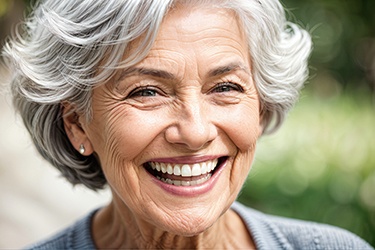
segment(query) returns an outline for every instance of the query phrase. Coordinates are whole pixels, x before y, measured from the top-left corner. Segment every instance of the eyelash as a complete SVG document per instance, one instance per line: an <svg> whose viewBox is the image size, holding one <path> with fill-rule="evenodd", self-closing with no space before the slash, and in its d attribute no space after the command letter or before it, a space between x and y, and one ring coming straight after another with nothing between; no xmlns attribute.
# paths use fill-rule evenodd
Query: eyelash
<svg viewBox="0 0 375 250"><path fill-rule="evenodd" d="M154 87L150 86L141 86L143 87L138 87L134 89L128 94L126 98L145 97L152 97L156 95L163 95L160 90ZM210 92L213 93L221 93L233 91L243 92L244 91L242 87L238 84L231 82L221 82L214 86ZM150 94L151 90L153 93L150 95L145 94L147 90ZM227 88L226 90L222 88Z"/></svg>
<svg viewBox="0 0 375 250"><path fill-rule="evenodd" d="M220 83L216 85L215 86L212 90L211 92L216 92L214 91L219 89L219 88L223 89L224 87L228 88L232 88L230 89L235 91L242 92L244 91L242 87L238 84L231 82L224 82ZM220 93L225 92L229 92L230 90L228 89L229 91L215 91Z"/></svg>
<svg viewBox="0 0 375 250"><path fill-rule="evenodd" d="M155 96L156 94L160 94L160 90L157 89L153 87L149 86L144 86L142 87L138 87L131 91L127 97L128 98L140 97ZM145 91L152 91L154 92L153 95L145 95L143 94L147 92Z"/></svg>

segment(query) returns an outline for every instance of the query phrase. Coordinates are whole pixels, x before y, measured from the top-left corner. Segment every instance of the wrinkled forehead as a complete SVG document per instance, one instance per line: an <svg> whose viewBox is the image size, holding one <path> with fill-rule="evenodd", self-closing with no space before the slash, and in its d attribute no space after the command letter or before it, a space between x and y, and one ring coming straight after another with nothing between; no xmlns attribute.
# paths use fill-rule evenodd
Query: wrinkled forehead
<svg viewBox="0 0 375 250"><path fill-rule="evenodd" d="M153 67L159 64L169 64L171 69L178 76L178 71L182 69L182 63L186 66L200 66L201 68L210 66L218 68L224 65L237 65L236 68L247 68L250 72L248 47L243 30L236 16L231 10L206 7L186 6L180 5L179 8L173 8L164 18L158 31L156 38L147 54L137 65L141 67ZM133 49L125 53L124 57L130 56L142 41L143 37L132 42L131 47Z"/></svg>
<svg viewBox="0 0 375 250"><path fill-rule="evenodd" d="M202 49L204 53L198 52L202 57L206 53L213 52L213 48L223 45L224 36L239 48L246 48L246 57L250 57L248 42L242 23L237 12L230 7L219 4L227 1L197 1L176 1L165 12L157 28L151 32L155 35L152 37L146 32L135 39L129 42L123 54L123 57L119 68L122 70L116 70L114 79L120 77L118 73L133 67L151 57L160 57L160 51L169 50L172 54L171 44L175 43L179 43L179 49L185 52L190 48L196 50L190 54L195 53L198 46ZM218 58L228 56L224 54L220 56L220 50L216 55ZM177 46L173 46L174 53L178 55ZM222 48L221 52L225 52L225 44ZM204 33L206 37L202 37ZM231 46L226 46L227 49Z"/></svg>
<svg viewBox="0 0 375 250"><path fill-rule="evenodd" d="M228 9L218 8L205 5L200 7L194 6L182 6L173 9L168 12L162 21L158 36L159 39L166 38L173 35L182 38L181 35L190 36L195 36L199 35L199 32L209 32L216 34L218 30L223 30L230 33L232 30L241 34L239 31L243 30L234 11Z"/></svg>
<svg viewBox="0 0 375 250"><path fill-rule="evenodd" d="M171 10L165 15L157 33L156 39L153 43L152 49L162 49L166 47L168 43L174 42L182 44L180 46L203 43L209 46L216 46L223 42L222 38L232 38L240 42L247 40L243 29L236 15L232 10L206 6L196 7L198 6L184 6L182 5ZM142 38L133 42L135 47L141 42Z"/></svg>

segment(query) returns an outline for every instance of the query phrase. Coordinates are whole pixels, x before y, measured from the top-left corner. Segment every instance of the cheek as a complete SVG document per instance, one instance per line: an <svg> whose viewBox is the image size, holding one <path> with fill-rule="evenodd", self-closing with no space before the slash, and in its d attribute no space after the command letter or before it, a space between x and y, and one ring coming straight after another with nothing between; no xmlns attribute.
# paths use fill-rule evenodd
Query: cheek
<svg viewBox="0 0 375 250"><path fill-rule="evenodd" d="M147 115L141 112L132 112L131 109L122 106L112 110L106 114L101 115L92 137L95 138L94 148L99 157L105 175L110 186L122 197L126 196L128 200L137 199L143 195L139 193L139 185L142 180L141 176L140 167L143 163L145 150L160 132L162 124L156 119L161 115L155 116L151 112ZM132 190L131 195L125 190Z"/></svg>
<svg viewBox="0 0 375 250"><path fill-rule="evenodd" d="M126 164L130 163L138 165L143 163L140 159L142 153L153 140L159 135L162 130L163 124L160 120L161 114L150 112L133 112L131 108L119 107L101 118L102 122L102 125L96 133L101 134L100 136L103 142L99 144L98 153L101 159L107 159L106 163L119 165L125 162Z"/></svg>
<svg viewBox="0 0 375 250"><path fill-rule="evenodd" d="M228 137L237 148L238 150L233 162L233 167L230 172L229 178L230 184L229 186L235 196L237 195L246 179L251 168L255 153L256 144L261 132L259 113L259 108L256 102L250 102L245 105L239 105L236 109L232 109L228 114L225 130Z"/></svg>
<svg viewBox="0 0 375 250"><path fill-rule="evenodd" d="M259 106L255 103L252 102L239 105L227 112L221 123L222 128L226 133L231 140L241 152L253 151L261 132L260 120L259 115Z"/></svg>

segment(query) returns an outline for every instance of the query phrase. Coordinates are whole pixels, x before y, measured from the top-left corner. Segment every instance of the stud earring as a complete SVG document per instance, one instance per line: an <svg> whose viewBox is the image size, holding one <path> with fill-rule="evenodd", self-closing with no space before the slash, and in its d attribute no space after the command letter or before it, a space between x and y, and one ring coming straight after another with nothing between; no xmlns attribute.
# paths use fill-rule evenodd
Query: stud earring
<svg viewBox="0 0 375 250"><path fill-rule="evenodd" d="M83 144L81 144L79 148L79 150L80 154L84 154L85 153L85 149Z"/></svg>

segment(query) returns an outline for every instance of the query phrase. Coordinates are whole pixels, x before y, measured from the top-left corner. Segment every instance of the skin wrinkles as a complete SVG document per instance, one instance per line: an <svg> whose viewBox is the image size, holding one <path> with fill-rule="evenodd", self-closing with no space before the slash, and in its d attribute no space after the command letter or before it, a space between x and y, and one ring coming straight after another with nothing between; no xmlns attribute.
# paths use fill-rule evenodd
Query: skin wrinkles
<svg viewBox="0 0 375 250"><path fill-rule="evenodd" d="M185 63L183 57L180 53L165 49L152 53L155 55L149 55L143 62L144 64L151 60L154 65L164 65L166 68L166 70L162 70L167 74L168 74L172 77L177 74L171 70L181 67L185 67L185 65L180 65ZM139 76L142 68L144 68L140 65L137 67L131 67L133 68L123 70L119 75L118 79L113 84L115 89L120 91L120 93L126 88L131 87L131 76ZM168 53L174 56L172 57L167 57L162 53ZM167 83L172 84L168 78L162 79ZM174 85L177 81L177 79L173 79ZM152 68L149 70L157 70ZM176 58L180 58L179 60ZM142 79L137 79L140 80Z"/></svg>
<svg viewBox="0 0 375 250"><path fill-rule="evenodd" d="M227 228L232 221L235 228L244 228L243 224L237 215L228 209L237 196L247 176L254 156L255 144L261 130L259 123L259 101L250 71L251 67L247 43L235 17L230 13L205 8L181 9L169 13L163 22L155 43L147 57L134 67L148 71L119 72L115 79L120 81L100 86L94 90L92 103L93 119L89 124L82 119L83 129L100 161L113 195L113 202L95 215L93 227L94 240L99 248L151 248L157 246L172 248L196 248L201 247L216 248L245 246L251 249L251 238L246 230L236 232ZM208 156L210 155L229 156L226 165L218 177L217 182L210 191L193 197L184 197L170 194L158 186L142 165L152 159L188 156ZM156 95L146 96L137 95L128 96L137 87L157 89ZM241 88L229 88L224 92L217 88L218 84L228 82L236 84ZM169 74L159 74L158 70Z"/></svg>
<svg viewBox="0 0 375 250"><path fill-rule="evenodd" d="M117 134L112 131L117 129L116 126L112 126L120 120L121 113L111 112L115 115L111 116L106 114L106 112L115 110L122 105L118 103L117 98L106 89L104 89L103 94L103 101L100 102L100 105L96 106L96 109L94 113L94 119L102 119L106 122L104 126L104 133L103 133L99 133L94 137L90 138L90 140L99 142L93 144L95 145L100 144L105 146L103 149L94 147L94 150L100 155L105 155L104 152L108 152L110 153L107 157L100 159L102 160L102 164L107 165L111 165L115 162L122 158L115 149L118 148L118 143L113 136ZM103 134L109 135L109 138L102 137ZM99 116L95 116L96 113L104 114ZM100 128L95 126L94 129L96 130L100 130Z"/></svg>
<svg viewBox="0 0 375 250"><path fill-rule="evenodd" d="M139 86L146 85L144 86L154 85L161 90L162 94L173 98L177 101L181 98L174 98L179 94L175 92L188 93L185 89L194 87L187 84L187 86L180 84L181 80L166 71L157 69L149 69L140 67L138 68L133 68L127 72L133 74L137 74L129 76L129 82L136 81L142 82L144 77L149 75L155 79L147 82L143 84L139 83ZM252 77L246 73L246 69L239 64L233 62L233 65L226 65L213 70L208 74L212 79L212 84L205 84L202 89L202 92L207 92L212 90L216 82L235 82L245 91L247 95L229 96L224 93L221 95L231 97L232 99L227 98L225 102L218 99L217 103L223 105L230 103L239 103L243 97L250 95L249 86L246 86L246 81ZM131 100L128 103L136 107L145 109L152 108L158 108L162 105L169 105L171 100L165 100L159 105L152 104L153 106L149 107L141 102L140 100L135 101ZM120 83L118 84L124 86L123 95L126 96L134 87L130 88L131 84ZM167 77L166 84L160 85L156 78ZM221 75L227 73L230 75L228 76L224 75L220 80L215 80L215 75ZM175 83L175 90L171 88L171 83ZM169 79L177 79L173 81ZM202 98L206 98L203 95ZM199 84L197 87L200 88Z"/></svg>

